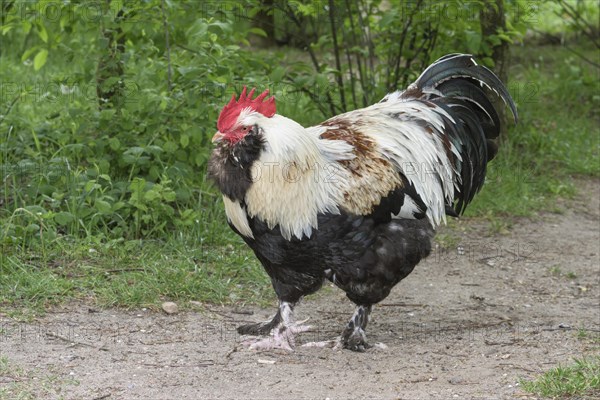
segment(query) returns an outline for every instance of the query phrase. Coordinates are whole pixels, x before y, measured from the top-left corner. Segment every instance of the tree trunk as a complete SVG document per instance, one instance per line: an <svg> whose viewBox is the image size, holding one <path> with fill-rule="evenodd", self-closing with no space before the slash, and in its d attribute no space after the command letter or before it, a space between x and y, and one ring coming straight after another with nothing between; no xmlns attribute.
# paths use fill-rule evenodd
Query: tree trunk
<svg viewBox="0 0 600 400"><path fill-rule="evenodd" d="M261 37L255 38L256 45L265 46L270 46L275 44L275 31L274 8L274 0L260 0L260 10L253 19L253 25L258 28L262 29L266 33L266 37Z"/></svg>
<svg viewBox="0 0 600 400"><path fill-rule="evenodd" d="M483 38L488 37L506 29L506 22L504 10L504 0L484 0L480 13L480 25ZM502 81L508 88L508 70L510 55L509 43L503 40L499 45L493 46L491 57L494 62L494 71ZM499 116L502 124L501 131L501 136L506 134L508 123L508 117L506 108L501 99L496 99L494 104L499 112Z"/></svg>

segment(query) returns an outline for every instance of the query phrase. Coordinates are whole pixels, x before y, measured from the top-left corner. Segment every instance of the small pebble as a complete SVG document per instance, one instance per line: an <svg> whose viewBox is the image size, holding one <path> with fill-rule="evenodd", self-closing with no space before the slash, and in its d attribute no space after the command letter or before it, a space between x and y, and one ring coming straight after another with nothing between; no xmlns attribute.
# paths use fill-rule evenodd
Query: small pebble
<svg viewBox="0 0 600 400"><path fill-rule="evenodd" d="M176 303L170 302L164 302L162 305L162 309L168 314L174 314L178 313L178 307Z"/></svg>

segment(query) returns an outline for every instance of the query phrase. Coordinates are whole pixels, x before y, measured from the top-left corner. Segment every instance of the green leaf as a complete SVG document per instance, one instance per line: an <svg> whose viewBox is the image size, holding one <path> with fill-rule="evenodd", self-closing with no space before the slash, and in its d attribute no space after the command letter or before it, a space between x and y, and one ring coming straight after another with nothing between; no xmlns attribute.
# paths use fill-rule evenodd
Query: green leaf
<svg viewBox="0 0 600 400"><path fill-rule="evenodd" d="M32 23L31 22L27 20L23 20L22 24L24 33L27 34L29 33L32 27Z"/></svg>
<svg viewBox="0 0 600 400"><path fill-rule="evenodd" d="M117 211L123 208L126 204L126 203L122 201L117 201L119 202L114 203L112 207L112 209L113 211Z"/></svg>
<svg viewBox="0 0 600 400"><path fill-rule="evenodd" d="M59 24L61 29L64 30L69 25L71 18L70 13L66 12L61 15L61 16Z"/></svg>
<svg viewBox="0 0 600 400"><path fill-rule="evenodd" d="M472 53L476 53L479 51L482 37L480 33L472 31L466 31L466 44L468 51Z"/></svg>
<svg viewBox="0 0 600 400"><path fill-rule="evenodd" d="M501 40L499 36L497 35L489 35L487 39L493 46L497 46L501 44Z"/></svg>
<svg viewBox="0 0 600 400"><path fill-rule="evenodd" d="M266 37L268 36L266 32L262 29L256 27L252 27L254 28L249 29L249 32L254 34L258 36Z"/></svg>
<svg viewBox="0 0 600 400"><path fill-rule="evenodd" d="M44 66L47 60L48 54L48 50L46 49L41 49L37 54L34 59L34 70L38 71L39 70Z"/></svg>
<svg viewBox="0 0 600 400"><path fill-rule="evenodd" d="M168 191L162 194L165 201L172 202L176 200L176 193L173 191Z"/></svg>
<svg viewBox="0 0 600 400"><path fill-rule="evenodd" d="M155 200L160 199L161 196L160 193L154 190L148 190L144 195L144 200L150 201L154 201Z"/></svg>
<svg viewBox="0 0 600 400"><path fill-rule="evenodd" d="M142 178L134 178L130 185L129 184L129 189L133 192L141 192L145 188L146 184L146 181ZM132 192L132 197L133 195L133 193Z"/></svg>
<svg viewBox="0 0 600 400"><path fill-rule="evenodd" d="M55 222L60 225L64 226L74 221L75 220L75 216L69 212L58 212L54 217Z"/></svg>
<svg viewBox="0 0 600 400"><path fill-rule="evenodd" d="M168 153L174 153L178 148L177 144L175 142L171 141L166 141L163 146L164 151Z"/></svg>
<svg viewBox="0 0 600 400"><path fill-rule="evenodd" d="M121 144L118 138L114 137L109 139L109 145L112 150L116 151L120 149L121 148Z"/></svg>
<svg viewBox="0 0 600 400"><path fill-rule="evenodd" d="M104 214L110 213L112 210L111 204L109 202L102 200L97 199L95 202L95 208L100 212Z"/></svg>
<svg viewBox="0 0 600 400"><path fill-rule="evenodd" d="M184 134L185 135L181 135L180 139L180 143L182 147L182 148L186 148L189 144L189 136Z"/></svg>
<svg viewBox="0 0 600 400"><path fill-rule="evenodd" d="M35 51L39 49L39 46L35 46L26 50L21 57L21 62L23 62L29 58Z"/></svg>
<svg viewBox="0 0 600 400"><path fill-rule="evenodd" d="M500 39L509 43L512 43L512 41L511 37L504 33L499 33L498 36Z"/></svg>
<svg viewBox="0 0 600 400"><path fill-rule="evenodd" d="M482 63L486 66L490 68L492 68L496 65L495 64L494 60L490 57L485 57L482 59Z"/></svg>
<svg viewBox="0 0 600 400"><path fill-rule="evenodd" d="M40 23L37 24L38 28L38 35L40 38L44 43L48 43L48 37L49 39L48 33L46 29L44 24Z"/></svg>
<svg viewBox="0 0 600 400"><path fill-rule="evenodd" d="M271 79L275 82L278 82L282 80L285 75L286 71L284 67L278 66L272 71L270 75Z"/></svg>
<svg viewBox="0 0 600 400"><path fill-rule="evenodd" d="M104 90L107 90L111 88L117 84L121 78L117 76L111 76L104 80L101 85Z"/></svg>
<svg viewBox="0 0 600 400"><path fill-rule="evenodd" d="M116 111L117 110L111 109L105 109L100 112L100 119L106 121L112 120L115 115Z"/></svg>
<svg viewBox="0 0 600 400"><path fill-rule="evenodd" d="M26 227L26 232L31 233L39 232L40 228L41 227L37 224L33 223Z"/></svg>

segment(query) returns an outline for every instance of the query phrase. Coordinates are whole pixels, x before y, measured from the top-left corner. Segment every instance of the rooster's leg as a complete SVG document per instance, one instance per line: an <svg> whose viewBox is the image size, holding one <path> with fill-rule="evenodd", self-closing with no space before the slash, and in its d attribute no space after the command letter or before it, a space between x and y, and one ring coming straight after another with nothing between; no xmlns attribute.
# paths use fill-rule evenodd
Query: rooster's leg
<svg viewBox="0 0 600 400"><path fill-rule="evenodd" d="M356 309L352 317L348 323L341 336L341 345L345 348L355 351L364 351L370 347L366 340L365 330L368 323L369 315L371 311L371 305L359 305Z"/></svg>
<svg viewBox="0 0 600 400"><path fill-rule="evenodd" d="M293 351L295 344L295 335L299 333L308 331L312 328L293 321L293 308L294 304L282 301L280 304L278 313L268 324L275 323L268 338L244 341L245 344L249 344L249 348L253 350L264 350L281 349Z"/></svg>
<svg viewBox="0 0 600 400"><path fill-rule="evenodd" d="M365 330L368 322L369 315L371 311L371 305L359 305L356 309L353 315L340 337L334 340L330 340L317 342L310 342L305 344L306 347L332 347L335 349L345 348L350 350L362 352L371 347L366 340Z"/></svg>

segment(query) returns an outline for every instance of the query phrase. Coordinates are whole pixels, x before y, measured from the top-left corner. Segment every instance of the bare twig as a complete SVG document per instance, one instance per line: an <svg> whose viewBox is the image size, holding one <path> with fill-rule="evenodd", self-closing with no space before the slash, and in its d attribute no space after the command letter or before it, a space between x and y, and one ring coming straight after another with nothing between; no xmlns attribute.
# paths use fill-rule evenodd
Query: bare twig
<svg viewBox="0 0 600 400"><path fill-rule="evenodd" d="M239 351L239 345L237 344L232 347L232 348L225 356L226 359L230 359L232 354Z"/></svg>
<svg viewBox="0 0 600 400"><path fill-rule="evenodd" d="M594 61L589 59L585 56L567 45L563 42L563 47L567 50L571 52L580 58L584 61L597 68L600 68L600 63L598 63ZM539 30L534 28L530 28L535 32L544 35L548 38L554 40L558 42L562 42L562 39L558 36L545 32Z"/></svg>
<svg viewBox="0 0 600 400"><path fill-rule="evenodd" d="M580 58L584 61L588 63L597 68L600 68L600 64L593 61L589 59L585 56L577 51L570 47L565 45L564 47L569 51L571 52Z"/></svg>
<svg viewBox="0 0 600 400"><path fill-rule="evenodd" d="M562 9L573 21L579 31L580 31L592 41L596 47L600 48L600 44L597 38L594 34L594 28L581 14L579 10L577 10L571 5L564 0L557 0Z"/></svg>
<svg viewBox="0 0 600 400"><path fill-rule="evenodd" d="M367 90L365 84L366 80L365 71L366 68L363 68L363 64L362 59L359 52L355 52L355 54L357 65L359 77L359 82L361 86L362 92L363 105L364 107L368 106L368 100L366 96ZM359 46L356 33L356 28L352 17L351 8L349 0L346 0L346 7L348 11L350 25L352 34L353 42L352 44L355 46ZM362 45L362 43L359 44Z"/></svg>
<svg viewBox="0 0 600 400"><path fill-rule="evenodd" d="M519 366L512 363L500 363L497 365L493 367L496 368L501 368L505 366L507 366L511 367L511 369L517 368L518 369L524 370L528 372L535 373L539 373L542 371L538 370L537 371L535 370L529 369L525 367Z"/></svg>
<svg viewBox="0 0 600 400"><path fill-rule="evenodd" d="M70 338L59 335L53 332L46 332L46 336L47 336L58 339L73 345L79 345L93 348L104 351L108 351L108 349L102 346L100 347L90 344L82 342L75 341L70 339Z"/></svg>
<svg viewBox="0 0 600 400"><path fill-rule="evenodd" d="M319 100L318 94L314 92L311 91L305 87L300 87L298 91L306 94L312 99L314 103L318 108L321 113L325 116L328 114L327 106L326 108ZM292 80L288 79L288 83L289 81L293 86L294 82Z"/></svg>
<svg viewBox="0 0 600 400"><path fill-rule="evenodd" d="M487 345L492 345L507 346L511 346L518 342L522 342L524 340L520 338L515 338L508 341L500 342L493 341L486 339L484 339L484 343Z"/></svg>
<svg viewBox="0 0 600 400"><path fill-rule="evenodd" d="M403 31L402 29L398 50L395 59L395 66L394 71L393 80L388 87L389 90L397 90L400 79L400 68L402 56L404 48L405 41L408 35L408 31L412 26L413 19L422 6L423 0L419 0L415 5L404 24Z"/></svg>
<svg viewBox="0 0 600 400"><path fill-rule="evenodd" d="M106 395L102 395L98 397L93 398L93 400L102 400L108 398L112 396L112 394L104 394Z"/></svg>
<svg viewBox="0 0 600 400"><path fill-rule="evenodd" d="M213 366L215 361L211 360L200 360L202 361L196 364L180 364L182 365L174 364L164 364L164 365L152 363L145 363L141 365L152 367L163 368L163 367L178 368L188 368Z"/></svg>
<svg viewBox="0 0 600 400"><path fill-rule="evenodd" d="M234 319L233 317L223 312L221 312L205 306L206 309L212 313L216 314L223 317L223 318L230 319Z"/></svg>
<svg viewBox="0 0 600 400"><path fill-rule="evenodd" d="M380 303L379 306L392 307L425 307L427 306L423 304L407 303Z"/></svg>
<svg viewBox="0 0 600 400"><path fill-rule="evenodd" d="M255 313L251 310L246 310L235 309L231 310L231 313L245 315L252 315Z"/></svg>
<svg viewBox="0 0 600 400"><path fill-rule="evenodd" d="M370 74L368 75L369 79L370 88L375 87L375 77L374 70L375 72L374 60L375 62L374 46L371 33L369 19L369 12L368 5L361 1L357 2L359 23L361 24L364 35L364 42L368 50L369 58L368 56L369 68ZM363 18L363 9L366 16L367 16L366 21ZM369 102L373 99L369 99L368 102Z"/></svg>
<svg viewBox="0 0 600 400"><path fill-rule="evenodd" d="M356 78L353 69L353 65L351 57L350 52L349 46L350 44L346 35L346 30L342 29L343 40L346 45L344 46L344 50L348 67L350 78L351 91L353 104L354 109L358 107L356 96ZM348 14L351 10L347 10Z"/></svg>
<svg viewBox="0 0 600 400"><path fill-rule="evenodd" d="M329 0L329 16L332 35L333 41L335 60L336 64L336 68L338 72L336 76L338 85L342 107L343 112L347 111L344 89L343 78L343 74L340 59L340 50L338 44L336 28L335 23L335 5L334 0Z"/></svg>

